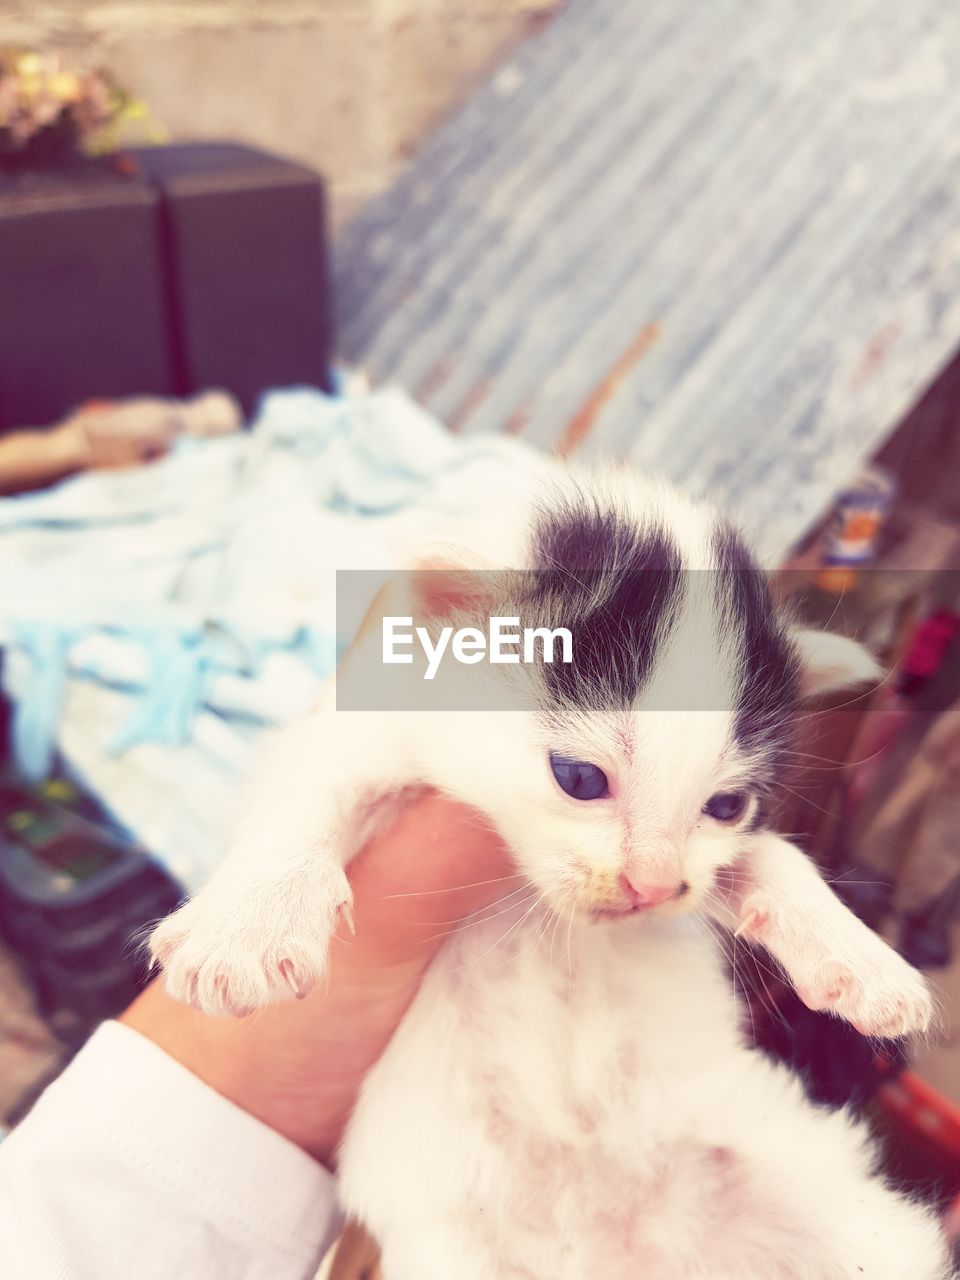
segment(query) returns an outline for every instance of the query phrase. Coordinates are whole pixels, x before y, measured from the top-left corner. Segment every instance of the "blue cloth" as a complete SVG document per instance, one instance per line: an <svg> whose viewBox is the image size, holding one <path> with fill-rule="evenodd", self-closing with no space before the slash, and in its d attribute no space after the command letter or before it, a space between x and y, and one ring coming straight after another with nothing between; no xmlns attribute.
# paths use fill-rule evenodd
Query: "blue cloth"
<svg viewBox="0 0 960 1280"><path fill-rule="evenodd" d="M13 723L13 750L21 770L28 778L41 779L49 772L66 673L67 654L70 638L68 631L49 622L17 623L14 628L14 640L31 654L31 673L29 683L17 705Z"/></svg>
<svg viewBox="0 0 960 1280"><path fill-rule="evenodd" d="M16 668L8 681L17 699L14 740L19 765L30 777L43 777L58 742L115 786L123 775L104 761L146 743L198 752L227 774L241 765L243 752L228 745L221 728L270 725L309 707L337 659L334 572L337 568L391 569L404 563L410 548L425 537L447 536L471 521L488 522L490 508L527 482L540 457L524 445L501 439L458 440L398 390L330 398L308 387L266 394L252 431L208 441L184 440L170 457L140 470L84 474L45 492L0 500L0 637ZM163 758L186 797L196 791L197 762ZM109 705L102 725L83 720ZM197 740L198 723L216 748Z"/></svg>

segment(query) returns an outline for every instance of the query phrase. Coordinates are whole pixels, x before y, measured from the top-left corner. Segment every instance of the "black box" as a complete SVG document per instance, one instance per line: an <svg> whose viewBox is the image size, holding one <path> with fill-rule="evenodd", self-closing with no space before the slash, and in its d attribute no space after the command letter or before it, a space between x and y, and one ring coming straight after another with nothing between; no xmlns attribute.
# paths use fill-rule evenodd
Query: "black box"
<svg viewBox="0 0 960 1280"><path fill-rule="evenodd" d="M121 175L102 163L81 162L58 169L0 173L0 429L50 424L87 399L144 394L175 394L158 224L160 196L144 179Z"/></svg>
<svg viewBox="0 0 960 1280"><path fill-rule="evenodd" d="M177 387L182 395L216 386L233 391L250 414L264 389L303 383L329 389L332 327L324 184L319 175L299 165L248 147L226 143L196 143L135 150L132 154L139 172L160 191L162 202L163 235L174 311L177 317L174 357Z"/></svg>

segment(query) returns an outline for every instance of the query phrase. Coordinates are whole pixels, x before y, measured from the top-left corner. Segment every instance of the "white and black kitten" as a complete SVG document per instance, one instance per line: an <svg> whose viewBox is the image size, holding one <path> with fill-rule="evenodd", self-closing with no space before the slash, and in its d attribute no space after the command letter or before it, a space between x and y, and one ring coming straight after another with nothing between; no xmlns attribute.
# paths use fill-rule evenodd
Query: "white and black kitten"
<svg viewBox="0 0 960 1280"><path fill-rule="evenodd" d="M455 564L411 575L412 611L434 624L498 614L565 623L575 637L573 663L476 668L499 714L337 711L333 685L313 715L281 733L253 790L235 843L205 889L156 929L151 946L173 993L211 1012L241 1012L307 987L323 975L328 941L352 899L344 868L386 810L380 801L419 784L434 787L483 811L506 839L528 887L495 917L458 932L445 944L389 1048L368 1078L342 1148L342 1200L382 1244L384 1280L945 1280L953 1272L933 1213L887 1187L878 1175L867 1131L845 1114L814 1109L791 1074L748 1048L715 934L717 923L767 947L811 1008L831 1010L868 1034L897 1037L927 1029L932 1005L922 978L840 904L799 849L766 828L766 803L800 698L869 677L873 662L852 641L791 631L779 616L739 539L707 508L625 474L596 480L563 472L550 495L526 511L511 566L529 572L464 575Z"/></svg>

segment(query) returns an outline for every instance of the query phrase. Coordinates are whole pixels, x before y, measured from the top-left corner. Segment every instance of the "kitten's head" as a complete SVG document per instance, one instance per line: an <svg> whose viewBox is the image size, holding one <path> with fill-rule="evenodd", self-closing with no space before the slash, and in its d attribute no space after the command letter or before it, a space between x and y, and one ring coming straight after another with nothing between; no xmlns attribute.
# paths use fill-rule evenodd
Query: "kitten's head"
<svg viewBox="0 0 960 1280"><path fill-rule="evenodd" d="M773 605L766 582L737 535L707 508L625 476L598 483L579 481L544 505L533 530L529 572L506 576L500 600L487 602L492 611L521 616L523 625L567 627L573 635L573 661L492 673L522 692L523 708L490 715L465 715L443 729L463 736L443 752L449 789L493 813L522 870L551 906L564 913L604 918L644 911L675 915L703 905L721 868L736 862L751 834L763 826L797 706L803 697L867 680L877 673L872 658L851 640L795 631Z"/></svg>

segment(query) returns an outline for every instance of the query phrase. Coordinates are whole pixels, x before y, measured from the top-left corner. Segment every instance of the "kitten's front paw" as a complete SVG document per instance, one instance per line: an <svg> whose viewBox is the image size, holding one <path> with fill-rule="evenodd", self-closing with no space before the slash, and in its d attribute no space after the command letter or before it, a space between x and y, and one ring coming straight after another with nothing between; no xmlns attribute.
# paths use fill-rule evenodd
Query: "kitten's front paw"
<svg viewBox="0 0 960 1280"><path fill-rule="evenodd" d="M831 1012L849 1022L865 1036L896 1038L929 1032L935 1016L935 1005L923 977L865 924L845 912L834 919L816 921L784 910L760 892L745 901L738 933L761 943L782 965L803 1002L812 1010Z"/></svg>
<svg viewBox="0 0 960 1280"><path fill-rule="evenodd" d="M315 875L305 886L284 886L284 892L275 896L250 889L246 897L205 890L159 924L148 942L153 962L163 968L168 991L175 997L207 1013L242 1016L265 1004L294 997L302 998L324 974L331 937L342 923L352 931L352 893L343 871L338 867L323 871L319 884Z"/></svg>
<svg viewBox="0 0 960 1280"><path fill-rule="evenodd" d="M923 978L889 948L889 957L901 962L895 967L886 956L882 966L875 966L872 973L860 978L849 965L837 961L825 963L819 969L811 986L798 988L798 993L810 1009L832 1012L848 1021L863 1035L893 1039L928 1032L934 1019L934 1004Z"/></svg>

